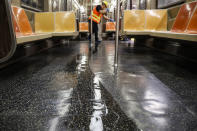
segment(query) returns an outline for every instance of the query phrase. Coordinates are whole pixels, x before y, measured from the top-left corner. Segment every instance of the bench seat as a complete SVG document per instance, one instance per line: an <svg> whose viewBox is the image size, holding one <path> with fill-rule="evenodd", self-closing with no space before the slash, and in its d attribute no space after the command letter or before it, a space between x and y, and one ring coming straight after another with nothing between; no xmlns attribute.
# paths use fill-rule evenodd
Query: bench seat
<svg viewBox="0 0 197 131"><path fill-rule="evenodd" d="M122 35L135 35L133 36L138 35L148 35L152 32L148 31L124 31L126 32L122 33Z"/></svg>
<svg viewBox="0 0 197 131"><path fill-rule="evenodd" d="M88 33L90 31L86 30L80 30L80 33Z"/></svg>
<svg viewBox="0 0 197 131"><path fill-rule="evenodd" d="M145 35L154 37L167 38L181 40L192 41L197 42L197 34L180 33L178 33L167 31L126 31L120 35L135 36L145 36Z"/></svg>
<svg viewBox="0 0 197 131"><path fill-rule="evenodd" d="M36 34L24 36L19 36L15 39L17 39L17 44L22 44L23 43L36 41L45 39L50 38L52 37L52 33L49 33L45 34Z"/></svg>
<svg viewBox="0 0 197 131"><path fill-rule="evenodd" d="M56 32L51 34L55 37L56 36L63 36L61 37L65 36L69 37L70 36L78 36L79 33L77 32Z"/></svg>
<svg viewBox="0 0 197 131"><path fill-rule="evenodd" d="M111 30L106 30L107 33L112 33L117 31Z"/></svg>
<svg viewBox="0 0 197 131"><path fill-rule="evenodd" d="M197 34L193 34L183 33L177 33L171 32L167 31L169 32L155 31L157 32L153 32L152 31L151 36L157 37L168 38L180 40L192 41L197 42Z"/></svg>
<svg viewBox="0 0 197 131"><path fill-rule="evenodd" d="M23 43L36 41L45 39L54 37L58 36L62 37L66 36L64 37L73 37L78 36L79 33L77 32L57 32L59 33L55 32L57 33L52 33L40 34L26 35L27 36L22 35L18 35L16 39L17 39L17 44L21 44Z"/></svg>

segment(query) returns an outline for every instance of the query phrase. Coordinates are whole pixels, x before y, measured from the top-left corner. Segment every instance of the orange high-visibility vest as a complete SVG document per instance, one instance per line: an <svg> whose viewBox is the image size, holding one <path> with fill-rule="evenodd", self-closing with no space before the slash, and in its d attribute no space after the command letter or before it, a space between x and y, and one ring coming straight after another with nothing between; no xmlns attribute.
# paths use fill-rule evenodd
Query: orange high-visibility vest
<svg viewBox="0 0 197 131"><path fill-rule="evenodd" d="M99 24L101 20L102 14L96 10L96 6L93 10L92 17L92 21L93 21ZM91 16L90 15L89 20L91 20Z"/></svg>

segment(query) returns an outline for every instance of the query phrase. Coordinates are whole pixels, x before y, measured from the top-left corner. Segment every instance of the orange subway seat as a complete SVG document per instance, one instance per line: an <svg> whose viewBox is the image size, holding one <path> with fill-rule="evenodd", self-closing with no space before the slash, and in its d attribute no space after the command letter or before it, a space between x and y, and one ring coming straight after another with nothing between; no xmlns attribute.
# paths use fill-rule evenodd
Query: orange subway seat
<svg viewBox="0 0 197 131"><path fill-rule="evenodd" d="M116 23L114 22L106 22L106 31L116 31Z"/></svg>
<svg viewBox="0 0 197 131"><path fill-rule="evenodd" d="M12 13L13 26L16 36L17 37L21 35L20 30L17 23L14 15Z"/></svg>
<svg viewBox="0 0 197 131"><path fill-rule="evenodd" d="M88 22L80 22L79 25L79 31L82 32L88 32L89 31Z"/></svg>
<svg viewBox="0 0 197 131"><path fill-rule="evenodd" d="M184 33L186 30L189 22L192 16L193 12L195 9L197 2L191 2L193 3L189 3L182 5L181 9L180 9L178 14L174 23L171 31L174 32L180 33Z"/></svg>
<svg viewBox="0 0 197 131"><path fill-rule="evenodd" d="M187 29L187 33L196 34L197 34L197 6L196 4L196 8L190 21Z"/></svg>
<svg viewBox="0 0 197 131"><path fill-rule="evenodd" d="M32 29L27 16L24 10L21 8L14 6L12 6L13 13L16 19L16 24L17 22L20 31L22 35L32 35L33 33Z"/></svg>

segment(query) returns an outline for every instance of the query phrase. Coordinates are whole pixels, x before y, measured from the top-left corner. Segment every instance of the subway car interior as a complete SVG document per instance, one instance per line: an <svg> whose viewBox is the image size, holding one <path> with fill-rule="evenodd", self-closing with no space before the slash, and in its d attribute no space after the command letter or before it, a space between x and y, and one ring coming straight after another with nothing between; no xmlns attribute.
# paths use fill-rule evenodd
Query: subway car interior
<svg viewBox="0 0 197 131"><path fill-rule="evenodd" d="M0 131L100 131L197 131L197 0L0 0Z"/></svg>

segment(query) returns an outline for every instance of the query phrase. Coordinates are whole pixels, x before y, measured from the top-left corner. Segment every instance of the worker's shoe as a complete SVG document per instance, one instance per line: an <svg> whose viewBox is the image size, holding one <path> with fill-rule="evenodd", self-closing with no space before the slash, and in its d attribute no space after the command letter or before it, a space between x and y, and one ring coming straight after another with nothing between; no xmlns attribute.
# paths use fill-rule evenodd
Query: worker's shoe
<svg viewBox="0 0 197 131"><path fill-rule="evenodd" d="M95 42L95 45L98 47L101 43L101 41L99 40Z"/></svg>
<svg viewBox="0 0 197 131"><path fill-rule="evenodd" d="M95 49L93 52L93 54L97 52L98 50L96 46Z"/></svg>
<svg viewBox="0 0 197 131"><path fill-rule="evenodd" d="M91 47L91 41L89 41L89 50Z"/></svg>
<svg viewBox="0 0 197 131"><path fill-rule="evenodd" d="M103 41L100 40L96 41L96 42L100 44L100 43Z"/></svg>

